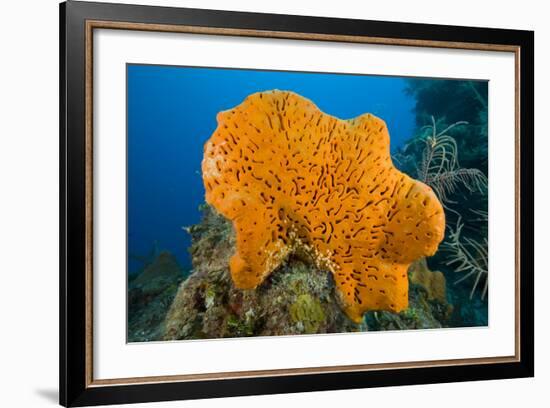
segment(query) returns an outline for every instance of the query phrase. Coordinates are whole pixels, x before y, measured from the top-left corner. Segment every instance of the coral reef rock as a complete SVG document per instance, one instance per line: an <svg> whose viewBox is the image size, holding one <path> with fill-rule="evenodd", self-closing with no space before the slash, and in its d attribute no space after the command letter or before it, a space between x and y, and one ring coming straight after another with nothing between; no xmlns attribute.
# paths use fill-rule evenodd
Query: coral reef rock
<svg viewBox="0 0 550 408"><path fill-rule="evenodd" d="M157 257L139 274L128 281L128 341L133 342L160 340L164 331L163 323L167 312L175 296L179 285L184 277L183 273L175 258L171 253L165 251L159 253Z"/></svg>
<svg viewBox="0 0 550 408"><path fill-rule="evenodd" d="M409 271L409 279L411 284L417 284L423 287L426 291L428 300L437 300L442 303L446 303L446 280L444 274L439 271L432 271L429 269L425 258L422 259L411 264Z"/></svg>
<svg viewBox="0 0 550 408"><path fill-rule="evenodd" d="M236 250L230 260L231 275L236 287L243 289L255 289L292 256L314 265L317 269L330 271L342 298L345 312L354 322L361 322L365 311L374 310L402 311L408 307L408 288L407 267L415 260L435 253L444 235L445 216L440 202L430 187L409 177L395 168L390 157L390 139L385 122L368 113L349 120L341 120L322 112L310 101L294 93L274 90L251 95L238 107L218 114L218 127L205 145L202 167L207 202L233 223L236 234Z"/></svg>
<svg viewBox="0 0 550 408"><path fill-rule="evenodd" d="M400 313L384 312L370 312L366 314L366 323L356 323L350 320L343 311L341 297L336 288L332 274L295 256L290 256L254 290L243 290L236 288L232 280L228 265L235 251L235 233L231 223L209 206L204 206L203 222L187 229L192 237L191 252L194 270L181 285L166 317L163 339L170 340L324 333L335 333L361 331L372 330L395 330L405 328L434 328L443 327L449 305L436 299L430 300L427 288L421 283L411 285L409 308Z"/></svg>

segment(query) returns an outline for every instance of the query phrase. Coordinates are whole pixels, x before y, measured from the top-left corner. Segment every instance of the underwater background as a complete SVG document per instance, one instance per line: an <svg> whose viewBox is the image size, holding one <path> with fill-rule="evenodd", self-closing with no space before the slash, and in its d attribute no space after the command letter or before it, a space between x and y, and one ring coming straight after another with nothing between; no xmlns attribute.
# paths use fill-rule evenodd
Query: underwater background
<svg viewBox="0 0 550 408"><path fill-rule="evenodd" d="M488 82L474 81L356 75L205 68L128 64L127 73L128 290L128 332L129 342L163 339L165 317L179 287L192 272L192 245L204 237L193 238L193 226L212 221L204 200L205 192L201 172L204 145L217 127L216 113L238 106L249 94L274 89L293 91L313 101L321 111L346 120L368 112L386 121L391 141L390 148L395 166L418 180L428 138L438 136L442 146L454 142L458 164L447 173L456 176L448 185L445 177L431 178L435 192L443 195L448 228L448 256L442 250L428 260L427 268L441 270L446 278L445 302L452 310L441 311L441 327L483 326L488 324L488 297L484 288L488 273L464 265L464 257L481 249L468 243L487 242L487 116ZM384 315L366 314L364 330L383 329ZM260 335L252 330L242 330L237 320L236 329L218 336ZM390 318L390 329L418 328L399 325ZM309 325L309 332L322 332L320 325ZM338 326L333 320L334 331L347 331L345 324ZM479 256L473 255L473 265L479 267ZM270 332L266 334L287 334L283 332Z"/></svg>

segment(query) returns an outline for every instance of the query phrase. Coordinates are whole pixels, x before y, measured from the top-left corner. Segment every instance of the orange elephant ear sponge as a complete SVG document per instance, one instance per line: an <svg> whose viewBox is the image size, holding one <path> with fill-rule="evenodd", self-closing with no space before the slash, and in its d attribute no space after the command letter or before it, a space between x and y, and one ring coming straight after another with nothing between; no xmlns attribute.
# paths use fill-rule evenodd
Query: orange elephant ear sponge
<svg viewBox="0 0 550 408"><path fill-rule="evenodd" d="M388 131L383 121L367 113L351 120L341 120L323 113L310 101L294 93L275 90L250 95L239 107L218 114L218 127L205 145L202 169L207 201L233 223L236 233L237 249L229 264L232 278L237 287L245 289L255 288L292 253L306 257L318 267L331 271L346 308L347 315L355 321L361 321L364 311L375 310L401 311L408 306L408 286L407 267L416 259L434 254L444 235L445 220L442 206L430 188L400 172L394 167L390 156Z"/></svg>

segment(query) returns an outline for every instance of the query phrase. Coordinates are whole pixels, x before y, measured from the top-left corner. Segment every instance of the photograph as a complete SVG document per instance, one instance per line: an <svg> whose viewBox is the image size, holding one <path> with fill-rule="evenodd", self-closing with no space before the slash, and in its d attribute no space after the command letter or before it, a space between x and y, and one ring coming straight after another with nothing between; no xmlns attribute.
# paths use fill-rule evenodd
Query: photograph
<svg viewBox="0 0 550 408"><path fill-rule="evenodd" d="M489 327L489 248L488 225L489 169L488 122L490 81L477 79L417 77L126 63L127 343L250 337L340 334L344 333Z"/></svg>

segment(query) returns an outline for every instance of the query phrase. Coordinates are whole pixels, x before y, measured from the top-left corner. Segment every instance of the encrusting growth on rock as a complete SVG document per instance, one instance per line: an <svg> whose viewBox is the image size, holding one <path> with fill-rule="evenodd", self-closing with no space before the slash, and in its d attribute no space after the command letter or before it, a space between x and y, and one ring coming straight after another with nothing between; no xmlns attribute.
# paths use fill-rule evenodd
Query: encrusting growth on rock
<svg viewBox="0 0 550 408"><path fill-rule="evenodd" d="M443 304L447 302L446 297L446 280L444 274L439 271L432 271L429 269L425 257L410 265L408 272L411 284L417 284L423 287L428 297L428 300L436 300Z"/></svg>
<svg viewBox="0 0 550 408"><path fill-rule="evenodd" d="M349 120L341 120L323 113L310 101L294 93L275 90L250 95L239 107L217 114L218 126L205 146L202 169L207 201L234 224L237 249L230 262L230 270L235 287L246 289L255 288L292 253L332 273L349 317L356 322L361 320L364 312L371 310L401 311L408 306L408 285L407 268L414 260L434 254L444 235L445 220L442 206L430 187L409 177L395 168L390 157L389 136L385 122L369 113Z"/></svg>

